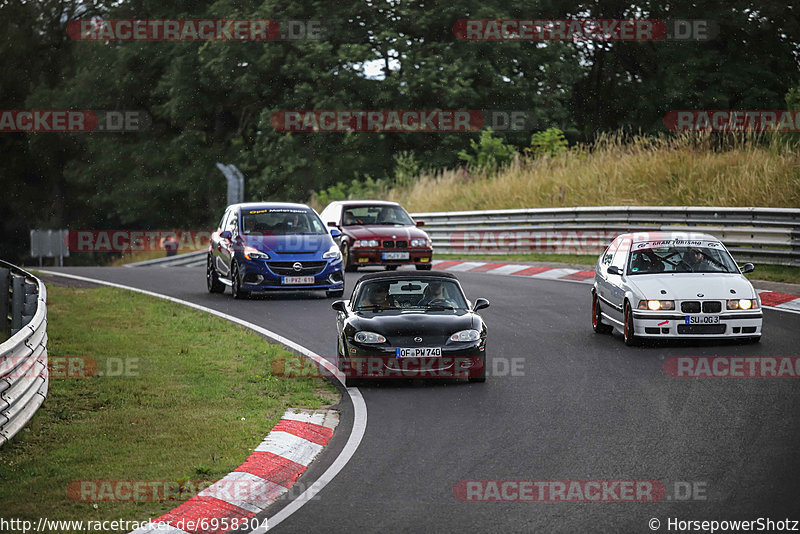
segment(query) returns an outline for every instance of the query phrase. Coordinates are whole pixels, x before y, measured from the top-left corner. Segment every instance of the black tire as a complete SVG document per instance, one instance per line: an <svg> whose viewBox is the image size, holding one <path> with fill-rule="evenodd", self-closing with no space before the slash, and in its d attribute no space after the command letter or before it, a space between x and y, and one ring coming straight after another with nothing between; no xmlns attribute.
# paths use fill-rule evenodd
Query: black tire
<svg viewBox="0 0 800 534"><path fill-rule="evenodd" d="M634 333L634 327L632 310L628 302L624 302L624 327L623 332L625 344L628 346L635 346L639 344L639 338L636 337Z"/></svg>
<svg viewBox="0 0 800 534"><path fill-rule="evenodd" d="M352 264L350 255L349 251L349 247L347 243L343 243L341 250L343 263L345 272L357 272L357 266Z"/></svg>
<svg viewBox="0 0 800 534"><path fill-rule="evenodd" d="M238 300L249 299L250 293L241 289L241 282L238 265L234 262L231 268L231 279L232 283L231 290L233 298Z"/></svg>
<svg viewBox="0 0 800 534"><path fill-rule="evenodd" d="M213 260L210 254L207 259L207 288L209 293L224 293L225 289L225 285L220 281L217 275L216 271L213 266Z"/></svg>
<svg viewBox="0 0 800 534"><path fill-rule="evenodd" d="M342 297L344 293L344 289L340 289L342 290L330 290L326 291L326 296L329 298L338 298Z"/></svg>
<svg viewBox="0 0 800 534"><path fill-rule="evenodd" d="M611 325L608 325L602 322L601 310L599 300L595 292L592 292L592 326L595 333L602 334L607 334L611 333L613 329Z"/></svg>
<svg viewBox="0 0 800 534"><path fill-rule="evenodd" d="M486 381L486 358L485 353L482 359L481 358L482 367L481 371L479 375L475 377L468 377L469 382L474 383L482 383Z"/></svg>
<svg viewBox="0 0 800 534"><path fill-rule="evenodd" d="M428 264L416 264L415 266L417 270L430 270L432 269L432 265Z"/></svg>
<svg viewBox="0 0 800 534"><path fill-rule="evenodd" d="M386 268L387 271L394 271L398 269L399 265L387 265Z"/></svg>

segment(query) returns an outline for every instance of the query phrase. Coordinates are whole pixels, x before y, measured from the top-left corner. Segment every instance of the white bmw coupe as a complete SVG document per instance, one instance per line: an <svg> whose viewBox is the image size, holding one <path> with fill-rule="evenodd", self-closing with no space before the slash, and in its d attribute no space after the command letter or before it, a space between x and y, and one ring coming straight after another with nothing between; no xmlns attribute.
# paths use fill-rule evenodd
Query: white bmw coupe
<svg viewBox="0 0 800 534"><path fill-rule="evenodd" d="M592 325L595 332L609 333L615 330L623 334L626 345L633 345L643 338L740 338L758 342L761 336L762 314L759 296L744 274L755 268L750 262L739 267L719 240L707 234L644 232L623 234L616 237L598 259L592 291Z"/></svg>

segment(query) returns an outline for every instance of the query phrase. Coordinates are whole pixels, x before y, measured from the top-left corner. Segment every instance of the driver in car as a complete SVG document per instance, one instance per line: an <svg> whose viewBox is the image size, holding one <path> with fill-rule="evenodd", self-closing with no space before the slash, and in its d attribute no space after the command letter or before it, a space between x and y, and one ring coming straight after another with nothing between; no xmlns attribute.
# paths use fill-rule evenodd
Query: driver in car
<svg viewBox="0 0 800 534"><path fill-rule="evenodd" d="M393 307L393 304L389 297L389 289L387 285L383 284L374 284L373 287L367 288L366 294L359 303L359 307L369 307L376 306L382 308L388 308Z"/></svg>
<svg viewBox="0 0 800 534"><path fill-rule="evenodd" d="M691 248L683 254L681 261L677 264L677 270L685 272L702 272L715 270L700 249L696 248Z"/></svg>
<svg viewBox="0 0 800 534"><path fill-rule="evenodd" d="M423 294L423 297L419 303L420 306L439 305L453 307L457 307L456 302L451 299L447 293L444 283L437 281L431 281L426 288Z"/></svg>

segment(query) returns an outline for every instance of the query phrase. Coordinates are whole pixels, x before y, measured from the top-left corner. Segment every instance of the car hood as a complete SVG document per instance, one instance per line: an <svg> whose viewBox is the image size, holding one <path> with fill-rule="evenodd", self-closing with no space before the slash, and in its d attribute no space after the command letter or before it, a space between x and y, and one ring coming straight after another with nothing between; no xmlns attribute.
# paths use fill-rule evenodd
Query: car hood
<svg viewBox="0 0 800 534"><path fill-rule="evenodd" d="M363 226L351 226L343 227L343 231L347 234L359 240L375 239L402 239L409 240L417 238L425 239L428 237L426 233L415 226L373 225L365 225Z"/></svg>
<svg viewBox="0 0 800 534"><path fill-rule="evenodd" d="M403 337L428 334L433 335L444 335L448 336L458 331L477 327L478 322L472 312L465 310L457 310L429 311L425 313L411 311L386 310L378 312L365 311L357 312L350 323L358 330L365 330L381 334L389 338L398 336Z"/></svg>
<svg viewBox="0 0 800 534"><path fill-rule="evenodd" d="M325 252L334 244L329 234L315 234L311 235L249 235L243 236L243 241L245 245L253 247L262 252L273 252L286 254L301 253L310 253Z"/></svg>
<svg viewBox="0 0 800 534"><path fill-rule="evenodd" d="M743 276L739 274L704 273L687 273L665 274L656 274L636 275L627 277L628 284L644 298L649 299L668 299L681 300L698 298L698 294L702 294L704 299L755 298L756 294L751 283ZM661 293L662 288L667 294Z"/></svg>

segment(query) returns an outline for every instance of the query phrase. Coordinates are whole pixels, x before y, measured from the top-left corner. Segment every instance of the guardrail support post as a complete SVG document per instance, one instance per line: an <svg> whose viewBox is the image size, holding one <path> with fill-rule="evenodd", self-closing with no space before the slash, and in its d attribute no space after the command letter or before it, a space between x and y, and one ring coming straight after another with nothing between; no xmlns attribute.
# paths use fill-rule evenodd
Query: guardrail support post
<svg viewBox="0 0 800 534"><path fill-rule="evenodd" d="M9 282L10 270L6 268L0 268L0 340L4 341L6 339L10 336L10 329L9 306L10 299L9 288Z"/></svg>

